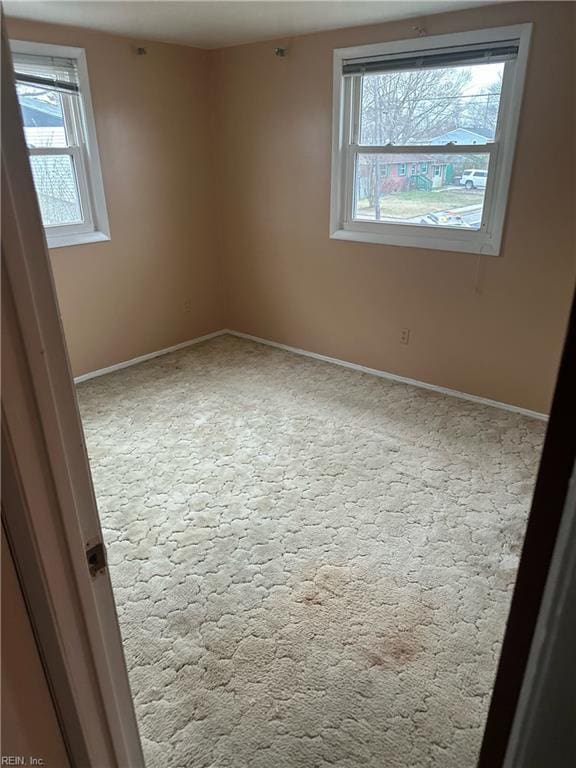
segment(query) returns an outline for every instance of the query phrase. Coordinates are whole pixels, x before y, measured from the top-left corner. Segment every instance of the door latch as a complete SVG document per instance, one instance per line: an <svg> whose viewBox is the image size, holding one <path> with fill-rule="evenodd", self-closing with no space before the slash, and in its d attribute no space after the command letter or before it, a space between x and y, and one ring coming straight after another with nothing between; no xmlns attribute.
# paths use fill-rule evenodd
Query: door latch
<svg viewBox="0 0 576 768"><path fill-rule="evenodd" d="M87 563L91 576L94 577L105 570L107 565L106 551L104 543L100 540L91 545L87 545L86 552Z"/></svg>

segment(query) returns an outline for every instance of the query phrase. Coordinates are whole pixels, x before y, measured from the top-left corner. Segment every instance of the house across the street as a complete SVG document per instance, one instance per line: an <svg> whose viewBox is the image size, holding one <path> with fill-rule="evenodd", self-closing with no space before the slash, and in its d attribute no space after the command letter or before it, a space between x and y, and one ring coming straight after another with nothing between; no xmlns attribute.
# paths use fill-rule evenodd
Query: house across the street
<svg viewBox="0 0 576 768"><path fill-rule="evenodd" d="M379 186L382 194L388 194L406 191L410 189L419 189L428 191L451 183L453 175L453 165L442 156L431 154L411 154L388 155L385 159L374 155L361 156L358 180L359 187L357 195L361 198L370 196L370 190L375 188L377 173L379 176Z"/></svg>
<svg viewBox="0 0 576 768"><path fill-rule="evenodd" d="M360 157L357 194L359 199L370 197L378 182L381 194L392 194L413 189L428 191L452 184L455 176L461 174L466 168L478 165L478 156L468 158L456 155L452 156L433 154L411 154L365 155ZM463 146L484 145L491 141L491 137L463 128L459 127L424 142L429 145Z"/></svg>

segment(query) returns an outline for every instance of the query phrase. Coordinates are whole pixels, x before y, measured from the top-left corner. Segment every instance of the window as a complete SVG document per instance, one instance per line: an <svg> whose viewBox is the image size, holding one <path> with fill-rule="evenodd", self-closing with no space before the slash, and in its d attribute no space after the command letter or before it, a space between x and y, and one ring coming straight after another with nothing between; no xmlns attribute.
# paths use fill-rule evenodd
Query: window
<svg viewBox="0 0 576 768"><path fill-rule="evenodd" d="M527 59L531 24L517 26L337 50L334 54L334 108L331 213L331 238L499 255ZM372 169L379 164L396 165L397 175L384 182Z"/></svg>
<svg viewBox="0 0 576 768"><path fill-rule="evenodd" d="M79 244L109 239L109 231L84 52L80 49L16 41L11 42L17 92L30 159L30 163L41 215L49 247Z"/></svg>

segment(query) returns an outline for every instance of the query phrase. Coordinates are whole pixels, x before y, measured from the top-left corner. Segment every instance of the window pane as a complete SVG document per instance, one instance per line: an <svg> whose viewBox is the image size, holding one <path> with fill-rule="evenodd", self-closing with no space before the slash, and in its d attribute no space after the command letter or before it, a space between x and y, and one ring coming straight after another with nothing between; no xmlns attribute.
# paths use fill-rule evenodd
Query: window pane
<svg viewBox="0 0 576 768"><path fill-rule="evenodd" d="M62 108L61 94L55 91L17 83L16 87L22 115L26 141L29 147L64 147L68 145Z"/></svg>
<svg viewBox="0 0 576 768"><path fill-rule="evenodd" d="M355 175L354 218L360 221L380 221L384 223L399 223L479 229L481 222L487 178L489 154L460 155L446 154L429 155L415 154L358 154Z"/></svg>
<svg viewBox="0 0 576 768"><path fill-rule="evenodd" d="M43 222L45 226L54 226L78 223L83 221L82 213L77 186L76 176L72 157L68 155L32 155L30 159L32 171Z"/></svg>
<svg viewBox="0 0 576 768"><path fill-rule="evenodd" d="M494 140L505 63L487 64L364 75L362 81L360 128L360 143L365 145L406 144L486 144Z"/></svg>

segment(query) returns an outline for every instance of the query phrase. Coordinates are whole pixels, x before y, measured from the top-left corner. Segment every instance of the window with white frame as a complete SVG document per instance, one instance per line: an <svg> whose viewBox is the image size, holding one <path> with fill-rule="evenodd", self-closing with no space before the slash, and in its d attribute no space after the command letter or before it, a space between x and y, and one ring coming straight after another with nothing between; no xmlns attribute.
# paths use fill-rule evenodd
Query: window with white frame
<svg viewBox="0 0 576 768"><path fill-rule="evenodd" d="M334 50L334 101L331 215L331 238L499 255L527 60L531 24ZM393 169L389 178L383 179L380 169L384 166Z"/></svg>
<svg viewBox="0 0 576 768"><path fill-rule="evenodd" d="M12 41L11 45L17 92L36 193L49 247L79 244L109 239L109 231L84 51L80 49L19 41Z"/></svg>

